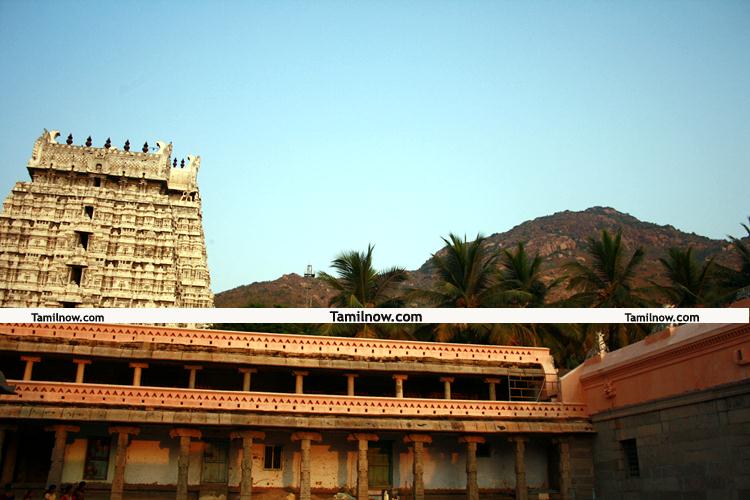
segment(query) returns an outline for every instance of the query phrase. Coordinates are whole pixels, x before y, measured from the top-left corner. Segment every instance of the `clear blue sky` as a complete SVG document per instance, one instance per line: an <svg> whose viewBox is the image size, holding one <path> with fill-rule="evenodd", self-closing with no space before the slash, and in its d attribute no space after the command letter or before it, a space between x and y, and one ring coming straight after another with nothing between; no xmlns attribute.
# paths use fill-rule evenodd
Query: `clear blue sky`
<svg viewBox="0 0 750 500"><path fill-rule="evenodd" d="M302 271L307 263L324 270L339 251L376 245L376 266L417 267L441 246L440 235L502 232L525 220L559 211L606 204L646 220L713 237L738 234L750 211L750 2L385 2L18 2L1 0L0 11L0 196L6 196L15 181L28 179L25 167L34 141L45 127L73 134L78 145L90 134L98 146L111 136L114 144L173 141L177 157L198 153L203 159L199 178L213 291Z"/></svg>

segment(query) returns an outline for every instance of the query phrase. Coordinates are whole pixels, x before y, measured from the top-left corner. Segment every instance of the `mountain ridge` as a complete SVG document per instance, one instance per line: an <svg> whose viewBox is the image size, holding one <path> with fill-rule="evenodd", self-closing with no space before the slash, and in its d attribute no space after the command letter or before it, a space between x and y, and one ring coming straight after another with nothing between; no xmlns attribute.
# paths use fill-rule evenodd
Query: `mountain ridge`
<svg viewBox="0 0 750 500"><path fill-rule="evenodd" d="M543 258L542 273L549 281L564 276L563 264L570 261L587 262L586 245L590 237L598 238L599 233L605 229L613 233L622 228L622 240L629 253L639 246L644 248L645 259L637 274L636 284L647 285L652 280L661 281L665 277L659 260L671 247L686 248L691 245L697 258L702 261L709 256L715 256L718 263L733 265L733 257L728 251L731 247L731 242L682 231L671 225L662 225L640 220L633 216L610 207L596 206L580 211L567 210L525 221L504 232L493 233L485 238L485 245L495 250L511 249L521 242L525 242L527 252L532 256L538 253ZM215 307L325 307L334 294L333 290L318 279L301 277L294 272L271 281L251 283L215 294ZM429 288L435 281L434 257L430 256L418 269L409 271L405 287L412 288ZM557 287L550 297L551 301L563 298L570 293L563 287Z"/></svg>

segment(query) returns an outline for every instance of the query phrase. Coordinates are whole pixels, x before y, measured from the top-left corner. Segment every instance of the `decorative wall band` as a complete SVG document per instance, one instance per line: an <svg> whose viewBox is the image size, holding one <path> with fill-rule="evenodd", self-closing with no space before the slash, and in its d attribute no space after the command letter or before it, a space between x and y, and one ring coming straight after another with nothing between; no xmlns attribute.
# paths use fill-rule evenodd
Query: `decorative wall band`
<svg viewBox="0 0 750 500"><path fill-rule="evenodd" d="M576 404L449 400L411 399L313 395L292 395L288 394L145 387L137 387L53 382L9 381L16 389L17 395L0 396L0 401L17 403L74 404L102 406L120 406L144 408L195 409L246 412L271 413L330 414L368 416L439 418L451 417L525 419L530 418L555 419L586 418L585 405Z"/></svg>
<svg viewBox="0 0 750 500"><path fill-rule="evenodd" d="M34 324L1 324L0 335L28 336L72 340L76 339L115 343L139 342L193 346L207 346L219 348L233 348L275 352L293 355L316 355L370 358L431 358L449 361L486 361L502 363L539 364L545 366L545 371L554 370L548 348L475 345L351 338L221 331L115 325L57 324L46 325Z"/></svg>

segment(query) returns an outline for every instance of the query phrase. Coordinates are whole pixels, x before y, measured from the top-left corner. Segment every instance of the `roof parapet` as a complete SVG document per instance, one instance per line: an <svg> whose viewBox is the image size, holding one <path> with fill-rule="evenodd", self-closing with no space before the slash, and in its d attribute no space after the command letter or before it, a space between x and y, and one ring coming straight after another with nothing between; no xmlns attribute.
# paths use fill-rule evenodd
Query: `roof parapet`
<svg viewBox="0 0 750 500"><path fill-rule="evenodd" d="M59 131L45 129L35 142L32 151L32 155L27 165L30 171L37 169L51 169L60 171L107 175L140 179L167 181L170 189L185 191L197 191L197 173L200 163L199 156L188 156L188 166L184 168L171 168L172 144L156 140L156 152L149 152L148 143L145 143L141 151L130 150L129 140L123 149L112 146L110 140L102 147L92 147L90 139L82 146L72 144L72 135L69 135L65 144L58 143Z"/></svg>
<svg viewBox="0 0 750 500"><path fill-rule="evenodd" d="M197 176L200 166L200 156L187 155L188 164L184 167L184 159L178 167L175 163L169 171L168 185L168 189L181 192L192 193L197 191Z"/></svg>

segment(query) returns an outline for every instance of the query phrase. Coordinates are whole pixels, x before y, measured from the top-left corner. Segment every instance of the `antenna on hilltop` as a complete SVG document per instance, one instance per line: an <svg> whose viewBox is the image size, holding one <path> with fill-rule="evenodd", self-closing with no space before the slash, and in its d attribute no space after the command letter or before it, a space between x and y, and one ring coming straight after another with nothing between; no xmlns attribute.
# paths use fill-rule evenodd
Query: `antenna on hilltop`
<svg viewBox="0 0 750 500"><path fill-rule="evenodd" d="M304 275L305 281L306 299L305 297L306 308L312 308L311 286L311 282L315 275L313 271L312 265L308 264L306 268L306 271Z"/></svg>

